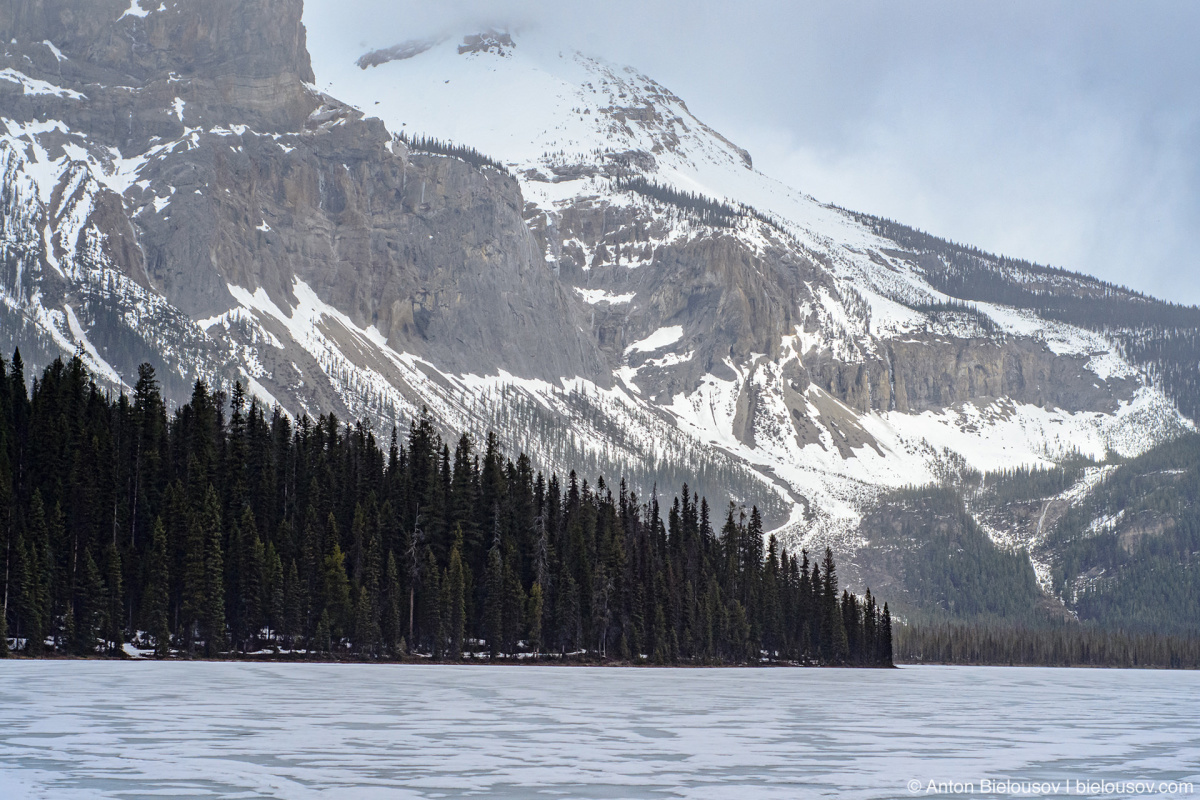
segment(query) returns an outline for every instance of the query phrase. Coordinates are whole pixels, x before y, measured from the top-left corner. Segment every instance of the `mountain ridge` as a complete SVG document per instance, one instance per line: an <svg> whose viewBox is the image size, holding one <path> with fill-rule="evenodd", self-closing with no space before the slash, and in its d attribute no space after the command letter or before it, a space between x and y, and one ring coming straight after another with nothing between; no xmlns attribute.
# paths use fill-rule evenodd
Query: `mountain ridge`
<svg viewBox="0 0 1200 800"><path fill-rule="evenodd" d="M850 555L866 544L858 526L876 500L908 484L940 482L963 472L1050 465L1074 453L1135 456L1195 426L1178 408L1194 402L1185 357L1197 339L1156 333L1151 315L1122 330L1049 317L1029 298L1003 303L1031 270L818 202L756 171L749 154L690 114L683 100L639 72L576 54L528 50L520 37L489 31L396 50L404 59L354 52L335 65L311 64L297 0L212 0L205 5L99 3L88 8L97 48L61 21L69 3L49 1L0 20L7 41L0 89L20 97L3 116L3 332L37 360L81 348L91 368L114 387L127 384L141 360L155 361L170 396L181 400L192 380L243 381L251 392L296 414L332 411L344 419L368 418L383 431L428 409L449 429L497 430L509 451L525 451L545 470L567 463L608 474L628 473L641 491L688 481L704 494L757 503L790 546L830 543ZM153 53L116 90L106 84L123 37ZM248 32L281 15L288 23L248 61L245 38L218 36L236 22ZM1042 298L1086 297L1096 284L1048 272ZM1118 310L1143 301L1101 285L1097 297ZM482 158L463 157L422 137L473 148Z"/></svg>

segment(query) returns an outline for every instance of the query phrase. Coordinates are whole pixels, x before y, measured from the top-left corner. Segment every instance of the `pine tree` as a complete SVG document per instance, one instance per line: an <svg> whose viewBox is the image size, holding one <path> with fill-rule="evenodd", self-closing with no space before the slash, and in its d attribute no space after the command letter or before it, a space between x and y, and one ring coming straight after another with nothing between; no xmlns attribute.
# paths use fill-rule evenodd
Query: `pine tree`
<svg viewBox="0 0 1200 800"><path fill-rule="evenodd" d="M848 642L841 612L838 602L836 569L831 548L826 547L823 565L821 604L821 637L823 657L826 663L842 664L848 656Z"/></svg>
<svg viewBox="0 0 1200 800"><path fill-rule="evenodd" d="M462 555L462 549L464 544L462 532L458 530L450 554L444 585L447 601L445 623L445 635L449 642L449 655L454 660L460 659L464 651L464 641L466 625L466 589L465 572Z"/></svg>
<svg viewBox="0 0 1200 800"><path fill-rule="evenodd" d="M202 636L201 624L207 610L208 589L207 584L207 538L199 508L184 510L177 508L175 513L184 513L185 519L180 522L185 532L179 545L182 551L181 626L178 631L190 654L194 650L196 640Z"/></svg>
<svg viewBox="0 0 1200 800"><path fill-rule="evenodd" d="M335 542L330 553L324 558L323 589L324 609L331 637L336 641L340 641L341 636L349 630L352 611L349 582L345 568L345 557L339 545Z"/></svg>
<svg viewBox="0 0 1200 800"><path fill-rule="evenodd" d="M885 665L889 665L893 664L893 642L892 619L888 605L885 601L883 612L881 625L882 641L881 653L879 658L879 662Z"/></svg>
<svg viewBox="0 0 1200 800"><path fill-rule="evenodd" d="M425 565L422 571L423 583L421 593L419 597L421 605L420 626L420 634L431 654L436 658L440 658L445 650L445 627L443 621L443 607L442 584L436 559L430 546L426 546L423 558Z"/></svg>
<svg viewBox="0 0 1200 800"><path fill-rule="evenodd" d="M104 590L100 572L90 550L85 547L79 584L74 605L76 610L74 617L73 632L73 648L77 655L94 655L101 624Z"/></svg>
<svg viewBox="0 0 1200 800"><path fill-rule="evenodd" d="M309 647L320 653L328 653L332 651L333 647L330 616L327 610L323 610L318 621L313 638L313 644Z"/></svg>
<svg viewBox="0 0 1200 800"><path fill-rule="evenodd" d="M268 542L264 552L265 573L264 578L264 591L266 599L265 616L270 640L276 648L285 614L285 583L282 562L273 542Z"/></svg>
<svg viewBox="0 0 1200 800"><path fill-rule="evenodd" d="M121 557L115 542L110 542L105 551L105 588L104 595L105 601L103 635L111 654L120 650L124 642L123 613L124 604L123 595Z"/></svg>
<svg viewBox="0 0 1200 800"><path fill-rule="evenodd" d="M485 575L484 622L484 635L487 641L489 657L494 660L501 651L501 641L503 633L504 573L498 541L489 550Z"/></svg>
<svg viewBox="0 0 1200 800"><path fill-rule="evenodd" d="M541 584L535 581L530 590L528 601L527 624L528 637L527 639L529 650L536 655L541 653L543 648L543 627L542 623L544 611L544 598Z"/></svg>
<svg viewBox="0 0 1200 800"><path fill-rule="evenodd" d="M515 557L511 555L505 565L503 579L504 587L502 637L503 652L510 654L515 653L524 628L526 596L515 563Z"/></svg>
<svg viewBox="0 0 1200 800"><path fill-rule="evenodd" d="M143 594L143 621L154 642L156 658L166 658L170 651L170 634L168 624L169 590L169 581L166 533L161 517L154 520L147 563L147 577L146 588Z"/></svg>
<svg viewBox="0 0 1200 800"><path fill-rule="evenodd" d="M382 619L382 630L383 642L389 653L395 655L399 654L398 644L403 637L402 633L401 606L401 591L398 566L394 554L389 550L386 567Z"/></svg>
<svg viewBox="0 0 1200 800"><path fill-rule="evenodd" d="M265 578L266 570L266 552L259 534L253 512L248 505L243 508L242 516L237 528L240 534L240 545L238 575L239 628L240 644L244 651L248 649L260 633L268 605L268 584Z"/></svg>
<svg viewBox="0 0 1200 800"><path fill-rule="evenodd" d="M204 566L203 597L200 618L200 628L205 644L205 656L212 657L224 651L226 644L224 562L222 539L220 502L214 488L209 484L198 521L203 543L203 560Z"/></svg>
<svg viewBox="0 0 1200 800"><path fill-rule="evenodd" d="M285 641L285 645L289 650L296 649L295 639L302 635L303 605L301 599L302 583L296 561L292 560L284 577L283 600L283 612L281 630Z"/></svg>
<svg viewBox="0 0 1200 800"><path fill-rule="evenodd" d="M45 542L48 537L40 491L33 496L24 535L19 532L16 536L14 567L11 577L15 589L18 626L16 630L18 635L25 638L25 652L30 655L40 655L44 648L45 629L48 618L46 583L48 576L43 575L43 561L38 540Z"/></svg>
<svg viewBox="0 0 1200 800"><path fill-rule="evenodd" d="M368 590L365 586L358 589L355 607L354 635L353 640L356 652L369 655L377 655L380 636L379 626L373 612L373 604Z"/></svg>

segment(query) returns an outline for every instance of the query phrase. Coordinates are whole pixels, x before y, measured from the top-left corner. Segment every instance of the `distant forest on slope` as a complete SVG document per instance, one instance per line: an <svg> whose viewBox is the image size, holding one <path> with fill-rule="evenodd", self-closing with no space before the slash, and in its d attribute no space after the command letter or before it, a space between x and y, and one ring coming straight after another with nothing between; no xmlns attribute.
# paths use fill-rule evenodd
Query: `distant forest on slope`
<svg viewBox="0 0 1200 800"><path fill-rule="evenodd" d="M1168 441L1137 457L1113 460L1102 466L1078 456L1056 466L967 475L956 485L911 488L891 494L865 518L862 531L872 546L857 558L867 577L888 594L897 615L907 623L897 628L897 662L1200 667L1200 435L1193 433ZM1048 566L1052 596L1040 590L1027 553L993 542L983 525L994 532L1024 526L1028 535L1037 526L1033 555Z"/></svg>
<svg viewBox="0 0 1200 800"><path fill-rule="evenodd" d="M229 396L197 381L190 400L169 416L153 368L143 364L132 396L102 394L78 358L50 363L29 393L19 352L9 364L0 359L0 534L4 560L4 610L0 621L0 654L120 654L130 640L158 655L215 656L266 651L354 658L569 658L592 661L716 664L775 662L875 666L891 664L891 623L888 605L840 591L831 551L817 563L788 553L764 533L758 509L726 508L718 534L708 502L686 488L664 510L656 495L642 499L620 487L533 473L528 457L506 458L492 435L480 451L465 434L450 449L426 414L382 448L366 423L344 425L332 415L293 421L277 408L269 413L236 384Z"/></svg>
<svg viewBox="0 0 1200 800"><path fill-rule="evenodd" d="M1200 418L1200 308L1168 302L1087 275L987 253L976 248L950 242L888 219L858 213L846 212L879 235L918 255L917 263L930 284L939 291L962 301L990 302L1031 310L1045 319L1064 322L1108 334L1133 363L1146 369L1186 416L1194 420Z"/></svg>

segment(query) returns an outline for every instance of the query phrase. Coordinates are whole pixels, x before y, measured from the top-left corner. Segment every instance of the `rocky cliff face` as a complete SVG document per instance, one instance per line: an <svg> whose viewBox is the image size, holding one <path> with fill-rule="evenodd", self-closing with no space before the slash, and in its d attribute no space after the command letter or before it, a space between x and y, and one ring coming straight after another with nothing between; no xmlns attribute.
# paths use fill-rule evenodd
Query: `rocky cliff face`
<svg viewBox="0 0 1200 800"><path fill-rule="evenodd" d="M16 0L0 10L0 31L9 43L6 55L15 64L33 65L40 76L58 85L89 87L88 102L77 107L78 113L52 117L68 123L109 123L114 138L125 148L138 148L153 137L178 138L182 121L173 111L177 99L191 106L188 123L208 127L235 120L263 131L287 131L299 128L318 102L304 84L314 80L306 44L301 0L207 0L203 2L127 0Z"/></svg>
<svg viewBox="0 0 1200 800"><path fill-rule="evenodd" d="M156 364L170 397L184 397L193 379L242 380L260 400L299 413L365 417L385 431L428 406L448 427L501 434L509 448L529 451L539 465L629 475L637 488L687 481L704 494L760 504L788 538L856 548L863 514L884 491L970 467L985 470L1053 460L1070 451L1136 453L1190 425L1103 330L1053 321L1026 307L962 302L933 285L941 256L769 180L742 150L692 116L683 101L647 77L582 56L527 52L507 34L486 33L346 55L343 64L310 65L300 0L196 0L192 2L20 2L0 7L0 169L0 339L39 360L79 350L101 381L128 386L141 360Z"/></svg>

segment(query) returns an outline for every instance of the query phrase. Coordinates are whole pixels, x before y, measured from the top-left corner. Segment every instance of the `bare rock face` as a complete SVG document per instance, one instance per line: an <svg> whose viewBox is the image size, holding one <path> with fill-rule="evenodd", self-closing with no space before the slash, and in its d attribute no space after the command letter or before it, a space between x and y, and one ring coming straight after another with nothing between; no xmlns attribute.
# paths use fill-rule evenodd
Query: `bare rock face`
<svg viewBox="0 0 1200 800"><path fill-rule="evenodd" d="M589 376L604 384L612 380L594 340L582 335L578 304L545 265L523 220L520 188L510 175L445 157L412 154L378 122L314 90L299 0L215 0L143 3L23 1L0 8L0 29L11 44L6 59L24 78L0 82L8 97L4 115L38 131L38 151L12 140L14 170L49 161L57 174L25 196L52 194L51 202L29 219L30 270L94 324L108 313L63 282L52 262L95 241L99 271L114 271L193 320L216 319L237 305L229 287L264 293L285 315L300 303L293 294L299 280L361 330L374 329L395 351L415 354L449 371L487 373L500 368L524 377ZM323 368L277 333L289 354L259 353L260 379L286 406L294 392L303 392L301 407L352 413L337 392L314 387L329 384ZM233 376L242 351L259 335L233 325L227 334L216 327L203 366L176 363L173 371ZM147 348L129 347L111 356L116 373L129 376ZM36 232L48 225L51 234L44 243ZM131 332L136 338L148 332L143 324Z"/></svg>
<svg viewBox="0 0 1200 800"><path fill-rule="evenodd" d="M16 40L16 47L62 85L86 87L90 102L80 110L99 124L107 116L113 132L130 145L155 135L167 137L176 97L191 106L187 121L193 125L233 120L264 130L296 129L317 104L303 83L314 81L302 23L302 0L206 0L202 2L137 0L132 6L124 0L17 0L0 9L0 31L7 40ZM51 41L66 58L59 58L41 42Z"/></svg>

